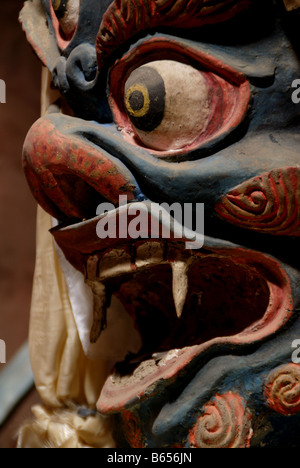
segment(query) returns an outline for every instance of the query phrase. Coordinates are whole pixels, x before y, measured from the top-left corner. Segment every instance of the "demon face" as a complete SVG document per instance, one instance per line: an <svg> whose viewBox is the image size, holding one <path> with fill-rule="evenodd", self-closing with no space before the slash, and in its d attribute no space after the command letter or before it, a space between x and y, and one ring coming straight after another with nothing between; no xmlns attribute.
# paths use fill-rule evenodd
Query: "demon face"
<svg viewBox="0 0 300 468"><path fill-rule="evenodd" d="M90 326L89 339L78 325L85 353L98 354L108 349L115 363L98 400L99 413L114 415L116 439L120 447L220 447L293 446L300 413L300 366L292 362L292 343L300 337L299 304L300 272L298 258L300 223L299 107L292 102L292 84L300 75L300 66L293 40L298 25L297 2L241 0L32 0L25 3L21 19L28 38L52 77L52 87L59 91L61 96L29 131L24 147L24 169L33 194L41 206L59 222L52 233L65 258L81 275L93 294L93 308L81 306L79 322ZM205 204L205 241L202 249L187 249L184 237L175 236L171 228L168 238L161 235L165 224L161 218L157 237L145 234L134 239L127 233L100 239L96 232L99 221L113 219L116 224L124 211L130 219L130 206L145 203ZM122 317L123 328L119 332L127 346L120 352L118 334L109 335L116 315ZM106 215L96 215L99 203L113 206Z"/></svg>

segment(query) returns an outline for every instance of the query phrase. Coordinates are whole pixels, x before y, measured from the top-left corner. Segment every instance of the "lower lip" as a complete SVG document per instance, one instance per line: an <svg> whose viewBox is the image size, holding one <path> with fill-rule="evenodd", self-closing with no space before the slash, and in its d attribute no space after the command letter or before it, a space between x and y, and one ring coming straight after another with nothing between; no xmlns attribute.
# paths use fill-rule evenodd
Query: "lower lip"
<svg viewBox="0 0 300 468"><path fill-rule="evenodd" d="M206 350L213 349L219 345L241 346L247 344L252 344L272 335L278 331L291 317L293 306L290 282L288 275L279 263L275 260L262 254L237 248L226 253L232 257L236 257L237 261L254 265L264 273L270 292L270 299L268 308L263 318L236 336L216 338L202 344L177 350L170 351L167 356L156 365L154 360L144 362L139 366L150 369L144 371L144 375L139 376L138 367L136 380L128 376L123 379L112 375L107 379L99 399L97 407L99 412L103 414L114 414L137 403L150 398L170 386L188 373L193 372L201 366L201 357ZM224 255L224 249L219 253Z"/></svg>

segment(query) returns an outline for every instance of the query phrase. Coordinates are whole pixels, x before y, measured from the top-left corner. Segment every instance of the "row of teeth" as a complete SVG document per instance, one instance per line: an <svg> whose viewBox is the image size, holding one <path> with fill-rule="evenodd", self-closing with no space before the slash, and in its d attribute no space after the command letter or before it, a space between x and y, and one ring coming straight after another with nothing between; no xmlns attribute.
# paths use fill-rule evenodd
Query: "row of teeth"
<svg viewBox="0 0 300 468"><path fill-rule="evenodd" d="M165 252L163 247L160 243L141 246L133 264L131 255L123 250L114 250L110 252L102 258L99 265L99 256L94 256L90 257L87 264L86 282L90 286L94 297L93 324L91 329L90 338L91 343L96 343L107 324L106 320L107 310L111 299L104 283L106 279L126 274L149 267L155 264L161 264L166 263L170 265L172 269L172 286L175 309L178 318L181 318L186 300L188 289L188 271L194 259L192 257L184 259L180 258L170 261L165 258Z"/></svg>

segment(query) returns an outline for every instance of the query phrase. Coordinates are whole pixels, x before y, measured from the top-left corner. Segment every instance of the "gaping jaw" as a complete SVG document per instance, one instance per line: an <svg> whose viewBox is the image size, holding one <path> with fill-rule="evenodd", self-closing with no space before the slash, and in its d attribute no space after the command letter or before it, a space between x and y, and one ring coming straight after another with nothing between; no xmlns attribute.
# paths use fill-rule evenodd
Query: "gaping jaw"
<svg viewBox="0 0 300 468"><path fill-rule="evenodd" d="M116 296L133 319L142 341L142 347L136 355L128 355L124 361L116 365L112 375L107 380L98 403L98 410L102 413L116 413L144 400L148 400L164 388L190 381L207 359L217 355L238 354L273 336L289 319L293 309L289 277L279 262L268 256L208 238L202 250L187 250L183 239L150 239L136 240L108 239L101 241L95 233L99 217L80 224L60 229L56 228L53 232L55 239L70 260L85 272L87 282L93 290L95 302L94 322L91 332L91 340L96 341L105 326L105 315L112 295ZM117 216L121 209L108 213L108 217ZM84 244L84 238L89 238L89 245Z"/></svg>

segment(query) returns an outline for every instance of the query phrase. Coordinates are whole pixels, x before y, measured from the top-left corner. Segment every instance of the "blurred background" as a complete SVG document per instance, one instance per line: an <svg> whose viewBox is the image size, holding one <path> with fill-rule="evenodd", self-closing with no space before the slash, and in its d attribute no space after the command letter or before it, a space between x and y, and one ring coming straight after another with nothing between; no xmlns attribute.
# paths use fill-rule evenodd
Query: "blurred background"
<svg viewBox="0 0 300 468"><path fill-rule="evenodd" d="M40 83L41 65L28 44L18 20L18 15L23 5L22 0L1 0L0 31L1 44L0 51L0 78L6 82L6 104L0 104L0 243L0 338L6 342L7 364L27 339L35 256L35 234L36 204L28 188L22 169L21 155L23 142L30 127L39 116L40 108ZM0 448L11 448L15 446L14 436L21 423L30 416L30 407L39 400L34 389L16 409L12 415L0 429ZM6 366L0 364L0 372Z"/></svg>

